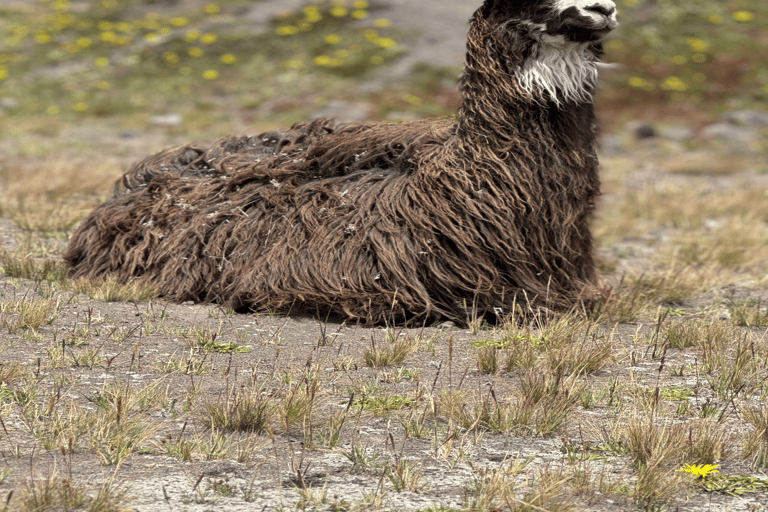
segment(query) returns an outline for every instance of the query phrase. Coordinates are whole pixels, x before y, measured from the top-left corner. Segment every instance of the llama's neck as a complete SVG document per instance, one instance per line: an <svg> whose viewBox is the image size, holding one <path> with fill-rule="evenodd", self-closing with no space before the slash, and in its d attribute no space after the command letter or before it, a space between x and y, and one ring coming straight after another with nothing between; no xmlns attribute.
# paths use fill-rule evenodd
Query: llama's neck
<svg viewBox="0 0 768 512"><path fill-rule="evenodd" d="M595 58L586 45L566 44L560 39L541 33L537 44L522 45L515 39L521 36L477 15L474 21L468 38L465 70L460 83L463 100L459 113L458 136L473 144L487 144L492 151L504 153L513 147L524 148L528 145L548 147L552 150L564 149L572 153L593 152L594 136L593 92L597 76ZM532 26L531 33L537 28Z"/></svg>

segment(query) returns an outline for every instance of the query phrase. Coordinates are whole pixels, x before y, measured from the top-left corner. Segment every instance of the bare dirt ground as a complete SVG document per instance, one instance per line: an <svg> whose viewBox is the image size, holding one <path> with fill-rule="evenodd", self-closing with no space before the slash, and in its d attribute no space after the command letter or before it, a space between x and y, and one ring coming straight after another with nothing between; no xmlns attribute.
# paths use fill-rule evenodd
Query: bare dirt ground
<svg viewBox="0 0 768 512"><path fill-rule="evenodd" d="M707 135L701 126L656 125L657 136L639 140L637 126L614 130L603 137L604 191L597 226L605 281L629 295L621 280L659 274L669 283L672 297L642 296L650 305L633 319L574 329L567 342L610 354L594 370L556 384L570 389L571 399L558 428L546 433L536 420L494 429L494 421L523 407L534 375L515 364L490 374L480 370L479 349L493 340L517 340L514 329L442 326L366 328L307 316L236 314L215 305L175 304L160 300L104 301L76 291L55 290L44 281L0 275L0 295L6 305L53 298L55 314L32 333L6 326L0 331L0 508L5 495L9 510L67 510L62 505L45 505L45 495L73 494L78 485L89 495L127 493L121 504L92 510L128 509L141 511L328 510L512 509L617 511L639 509L767 511L768 491L759 485L744 492L704 492L693 483L679 486L677 467L662 473L676 491L667 497L662 488L647 499L637 494L641 475L630 451L608 446L613 434L644 410L668 427L682 425L689 440L708 430L721 437L711 443L721 473L766 481L766 468L740 456L744 438L753 429L743 421L744 407L764 407L766 325L733 326L734 304L766 304L768 291L764 273L744 270L752 264L721 265L715 278L688 253L683 264L658 264L674 260L668 251L708 252L711 247L690 242L671 244L690 208L749 191L742 201L767 201L762 142L768 131L761 123L724 123L723 131ZM409 34L407 55L382 74L381 80L404 80L415 61L450 67L461 65L466 25L475 3L452 0L391 1L385 13ZM668 326L681 321L723 325L732 354L741 339L751 341L752 357L762 363L745 381L749 394L728 383L722 393L702 367L702 353L670 346ZM212 428L211 408L222 407L232 417L246 396L275 410L268 427L254 433ZM158 145L156 138L124 137L101 126L75 128L76 136L105 138L105 147L125 146L122 162L132 161ZM365 364L371 349L394 346L396 340L410 340L414 348L401 364ZM11 253L31 236L6 214L0 221L0 243ZM255 25L260 18L303 3L265 0L253 14ZM702 229L716 230L730 222L727 211L702 221ZM647 212L668 200L674 203L669 218ZM652 232L620 227L651 220L659 224ZM544 326L526 331L527 341L546 338ZM51 256L59 254L66 240L47 240ZM519 491L510 495L492 488L499 479ZM2 318L9 323L22 313L7 305ZM70 482L46 491L37 482ZM751 221L764 230L767 218L761 213ZM173 133L165 143L181 142L183 134ZM644 435L651 438L660 432L649 428ZM685 388L684 399L671 395Z"/></svg>

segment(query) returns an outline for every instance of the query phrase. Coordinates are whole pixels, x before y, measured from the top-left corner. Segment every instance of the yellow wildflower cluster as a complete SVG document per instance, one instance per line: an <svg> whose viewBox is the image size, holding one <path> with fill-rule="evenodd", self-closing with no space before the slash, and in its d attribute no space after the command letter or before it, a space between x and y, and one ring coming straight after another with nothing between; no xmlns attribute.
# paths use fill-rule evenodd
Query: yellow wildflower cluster
<svg viewBox="0 0 768 512"><path fill-rule="evenodd" d="M706 464L702 465L689 464L685 464L679 471L689 473L695 476L703 478L711 474L718 473L719 465Z"/></svg>
<svg viewBox="0 0 768 512"><path fill-rule="evenodd" d="M218 41L218 35L185 28L196 24L201 17L217 14L222 10L217 3L208 3L195 15L162 16L152 12L135 19L114 20L115 14L122 14L122 3L117 0L102 0L88 3L86 11L67 0L39 0L24 21L14 21L4 25L0 21L0 81L4 86L14 79L21 79L31 66L37 66L70 60L87 65L90 78L82 81L75 88L63 81L51 80L52 95L58 99L51 104L31 100L22 106L24 111L58 115L63 112L85 113L98 110L94 107L113 86L114 65L129 67L141 64L143 60L155 58L167 66L178 67L184 60L203 56L206 52L203 48L213 47ZM188 74L198 73L201 80L217 80L221 70L200 68L195 71L188 66L182 66L188 69ZM129 47L133 44L150 50L123 52L116 57L111 50L116 47ZM233 53L226 53L219 57L220 64L234 64L238 59ZM180 38L190 46L186 48L177 46ZM18 88L18 84L14 82L10 86ZM164 49L167 42L172 45Z"/></svg>
<svg viewBox="0 0 768 512"><path fill-rule="evenodd" d="M359 20L368 18L370 3L366 0L355 0L351 1L333 0L326 2L315 0L315 4L304 7L301 11L283 18L283 22L275 27L275 33L280 36L291 37L301 33L319 31L322 43L314 48L309 44L307 61L317 66L327 68L337 68L345 66L353 66L360 70L359 66L381 65L386 58L378 54L383 51L390 52L398 48L395 39L381 35L373 28L364 29L360 31L345 31L343 36L335 32L322 33L332 27L336 27L340 19ZM301 69L305 64L304 59L289 59L282 64L291 69ZM379 18L372 21L369 26L382 29L391 26L391 20L384 18Z"/></svg>

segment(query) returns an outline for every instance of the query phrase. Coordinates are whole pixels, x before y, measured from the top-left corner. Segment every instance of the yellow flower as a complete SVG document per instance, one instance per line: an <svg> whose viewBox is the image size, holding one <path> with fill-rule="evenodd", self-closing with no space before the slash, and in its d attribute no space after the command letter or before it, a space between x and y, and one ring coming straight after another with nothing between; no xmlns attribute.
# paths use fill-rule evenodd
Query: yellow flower
<svg viewBox="0 0 768 512"><path fill-rule="evenodd" d="M755 16L752 12L744 10L740 10L733 13L733 17L736 21L741 22L749 22L753 20Z"/></svg>
<svg viewBox="0 0 768 512"><path fill-rule="evenodd" d="M391 20L384 18L379 18L374 21L374 25L379 28L385 28L391 26L392 23Z"/></svg>
<svg viewBox="0 0 768 512"><path fill-rule="evenodd" d="M107 42L111 42L115 40L117 37L116 32L109 30L100 33L99 38L103 41Z"/></svg>
<svg viewBox="0 0 768 512"><path fill-rule="evenodd" d="M163 58L167 63L171 64L175 64L179 62L179 56L176 52L172 51L167 51L163 54Z"/></svg>
<svg viewBox="0 0 768 512"><path fill-rule="evenodd" d="M406 94L401 98L405 101L413 105L420 105L422 102L421 98L415 95L411 94Z"/></svg>
<svg viewBox="0 0 768 512"><path fill-rule="evenodd" d="M237 59L236 55L232 54L225 54L220 57L220 61L225 64L230 64L234 63Z"/></svg>
<svg viewBox="0 0 768 512"><path fill-rule="evenodd" d="M0 65L0 80L3 80L7 78L8 76L8 69L4 66Z"/></svg>
<svg viewBox="0 0 768 512"><path fill-rule="evenodd" d="M109 65L110 63L110 59L106 57L100 57L95 60L95 62L96 66L101 67L105 67Z"/></svg>
<svg viewBox="0 0 768 512"><path fill-rule="evenodd" d="M203 72L203 77L207 80L216 80L220 75L218 71L213 69L208 69Z"/></svg>
<svg viewBox="0 0 768 512"><path fill-rule="evenodd" d="M377 32L371 29L367 29L363 31L364 38L365 37L368 41L372 42L376 41L379 37Z"/></svg>
<svg viewBox="0 0 768 512"><path fill-rule="evenodd" d="M345 7L337 6L330 9L329 12L332 16L337 17L343 17L347 15L348 11Z"/></svg>
<svg viewBox="0 0 768 512"><path fill-rule="evenodd" d="M706 62L707 58L706 54L702 53L695 53L691 58L692 61L696 63L702 63Z"/></svg>
<svg viewBox="0 0 768 512"><path fill-rule="evenodd" d="M330 65L331 61L330 57L326 55L321 55L314 58L313 61L316 65L323 66L325 66Z"/></svg>
<svg viewBox="0 0 768 512"><path fill-rule="evenodd" d="M197 47L193 47L188 50L188 53L191 57L195 58L200 57L205 54L204 53L204 52L201 48Z"/></svg>
<svg viewBox="0 0 768 512"><path fill-rule="evenodd" d="M293 69L300 69L304 67L304 63L302 60L298 59L292 59L294 60L289 60L285 62L286 67Z"/></svg>
<svg viewBox="0 0 768 512"><path fill-rule="evenodd" d="M49 115L56 115L60 113L60 109L59 107L55 105L51 105L46 108L46 113Z"/></svg>
<svg viewBox="0 0 768 512"><path fill-rule="evenodd" d="M706 464L704 465L696 465L686 464L678 471L687 472L698 477L705 477L713 473L719 473L718 469L719 465Z"/></svg>
<svg viewBox="0 0 768 512"><path fill-rule="evenodd" d="M208 4L204 7L204 11L208 14L216 14L221 11L220 10L220 6L214 3L210 3L212 4Z"/></svg>
<svg viewBox="0 0 768 512"><path fill-rule="evenodd" d="M87 103L83 102L78 102L72 106L72 110L76 112L84 112L89 109L89 105Z"/></svg>
<svg viewBox="0 0 768 512"><path fill-rule="evenodd" d="M201 35L200 42L203 44L209 45L215 43L217 40L217 36L214 34L208 33Z"/></svg>
<svg viewBox="0 0 768 512"><path fill-rule="evenodd" d="M649 83L644 79L640 77L634 76L630 78L629 77L628 83L631 87L638 88L642 88L646 87Z"/></svg>
<svg viewBox="0 0 768 512"><path fill-rule="evenodd" d="M369 6L369 2L366 0L355 0L352 5L355 9L367 9Z"/></svg>
<svg viewBox="0 0 768 512"><path fill-rule="evenodd" d="M687 58L685 56L681 55L676 55L671 58L671 60L674 64L681 65L686 63L687 62Z"/></svg>
<svg viewBox="0 0 768 512"><path fill-rule="evenodd" d="M383 63L384 61L383 57L379 56L374 56L370 58L370 62L374 65L379 65Z"/></svg>
<svg viewBox="0 0 768 512"><path fill-rule="evenodd" d="M82 48L86 48L90 46L91 46L92 42L90 38L84 37L80 37L82 38L78 38L76 43L78 47Z"/></svg>
<svg viewBox="0 0 768 512"><path fill-rule="evenodd" d="M160 39L160 36L156 33L152 32L144 35L144 38L146 41L151 43L156 42Z"/></svg>
<svg viewBox="0 0 768 512"><path fill-rule="evenodd" d="M678 91L680 92L688 90L688 85L683 80L676 76L671 76L666 78L662 84L662 88L669 90Z"/></svg>
<svg viewBox="0 0 768 512"><path fill-rule="evenodd" d="M298 33L299 29L295 26L289 25L283 25L285 26L281 26L276 29L276 34L282 36L294 35L294 34Z"/></svg>
<svg viewBox="0 0 768 512"><path fill-rule="evenodd" d="M314 23L319 22L322 18L322 14L317 6L308 6L303 9L307 22Z"/></svg>
<svg viewBox="0 0 768 512"><path fill-rule="evenodd" d="M190 22L189 21L186 17L175 17L170 20L170 23L175 26L181 27L186 25Z"/></svg>
<svg viewBox="0 0 768 512"><path fill-rule="evenodd" d="M97 88L101 90L106 90L110 88L111 88L111 83L105 80L101 80L103 81L99 81L96 85Z"/></svg>
<svg viewBox="0 0 768 512"><path fill-rule="evenodd" d="M113 24L111 22L107 21L100 21L97 25L98 29L102 31L108 31L112 29L113 28Z"/></svg>
<svg viewBox="0 0 768 512"><path fill-rule="evenodd" d="M397 44L396 43L393 39L389 38L380 38L375 41L377 45L383 48L389 48L393 47Z"/></svg>
<svg viewBox="0 0 768 512"><path fill-rule="evenodd" d="M38 43L42 44L50 42L52 38L51 38L50 34L46 33L40 33L36 34L35 39Z"/></svg>
<svg viewBox="0 0 768 512"><path fill-rule="evenodd" d="M351 17L355 19L363 19L367 17L368 17L368 12L364 10L358 9L351 11Z"/></svg>
<svg viewBox="0 0 768 512"><path fill-rule="evenodd" d="M335 44L339 43L341 39L338 35L334 34L329 34L329 35L325 37L325 42L329 44Z"/></svg>
<svg viewBox="0 0 768 512"><path fill-rule="evenodd" d="M196 41L200 36L200 32L196 30L190 30L185 34L184 39L186 42L190 43Z"/></svg>
<svg viewBox="0 0 768 512"><path fill-rule="evenodd" d="M709 44L705 41L701 39L697 38L689 38L685 41L693 51L700 52L704 52L709 48Z"/></svg>
<svg viewBox="0 0 768 512"><path fill-rule="evenodd" d="M719 15L715 14L712 14L707 17L707 19L710 23L714 25L718 25L723 23L723 17Z"/></svg>

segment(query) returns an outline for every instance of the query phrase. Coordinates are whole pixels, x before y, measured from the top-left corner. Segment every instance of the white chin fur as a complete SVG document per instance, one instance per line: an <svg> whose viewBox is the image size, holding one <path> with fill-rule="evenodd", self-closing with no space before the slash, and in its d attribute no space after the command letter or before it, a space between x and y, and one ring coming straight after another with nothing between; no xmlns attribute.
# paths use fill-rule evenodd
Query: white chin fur
<svg viewBox="0 0 768 512"><path fill-rule="evenodd" d="M533 97L541 95L547 96L559 106L564 103L573 101L583 103L592 101L592 92L597 82L598 73L597 64L592 54L588 49L588 44L578 44L565 41L562 36L554 36L542 35L538 46L536 55L531 55L526 61L518 73L518 81L522 89Z"/></svg>

